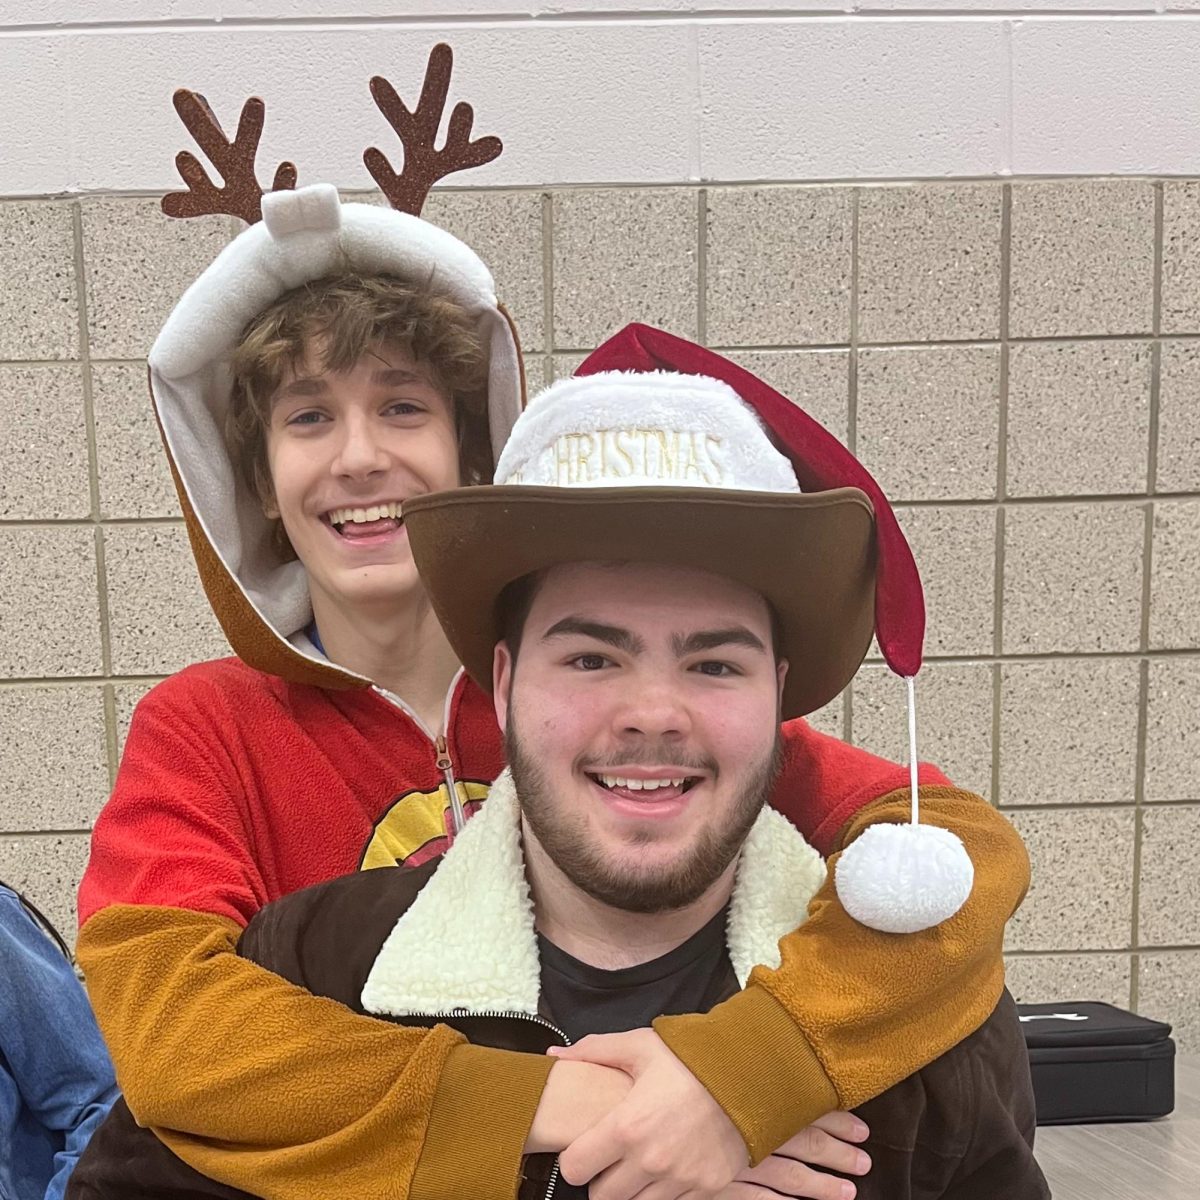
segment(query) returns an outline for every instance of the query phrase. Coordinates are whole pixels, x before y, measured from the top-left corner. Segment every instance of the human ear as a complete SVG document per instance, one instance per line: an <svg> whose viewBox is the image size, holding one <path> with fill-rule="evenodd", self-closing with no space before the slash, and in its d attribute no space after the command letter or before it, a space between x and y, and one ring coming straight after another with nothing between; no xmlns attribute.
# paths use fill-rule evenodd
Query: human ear
<svg viewBox="0 0 1200 1200"><path fill-rule="evenodd" d="M496 644L494 653L493 672L493 702L498 724L502 732L506 730L507 713L509 708L511 687L514 663L507 642L501 641Z"/></svg>
<svg viewBox="0 0 1200 1200"><path fill-rule="evenodd" d="M777 676L777 702L781 707L784 687L789 666L787 659L779 659L776 670Z"/></svg>

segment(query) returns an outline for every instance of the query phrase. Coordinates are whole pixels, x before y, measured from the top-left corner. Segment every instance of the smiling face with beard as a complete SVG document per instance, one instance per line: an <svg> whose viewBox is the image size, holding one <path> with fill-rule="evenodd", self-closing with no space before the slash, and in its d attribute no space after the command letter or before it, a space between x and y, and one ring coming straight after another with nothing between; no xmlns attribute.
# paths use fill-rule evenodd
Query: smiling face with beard
<svg viewBox="0 0 1200 1200"><path fill-rule="evenodd" d="M517 660L503 642L496 651L496 701L526 832L571 886L593 899L624 912L655 913L679 910L696 902L726 876L769 793L778 766L780 689L786 668L774 655L770 611L760 595L737 583L704 571L655 565L583 563L551 568L540 581L523 624Z"/></svg>
<svg viewBox="0 0 1200 1200"><path fill-rule="evenodd" d="M680 910L698 900L723 874L734 859L766 801L779 768L779 743L749 775L723 829L707 825L699 831L692 845L673 860L653 869L638 860L637 846L652 844L655 834L651 828L633 829L628 844L635 854L617 855L587 841L584 829L586 822L580 815L564 812L555 802L533 755L526 751L510 712L510 723L504 742L524 821L548 857L575 887L599 902L627 912L649 914ZM646 746L633 759L622 755L594 767L620 774L614 769L639 760L685 768L706 764L677 762L671 755Z"/></svg>

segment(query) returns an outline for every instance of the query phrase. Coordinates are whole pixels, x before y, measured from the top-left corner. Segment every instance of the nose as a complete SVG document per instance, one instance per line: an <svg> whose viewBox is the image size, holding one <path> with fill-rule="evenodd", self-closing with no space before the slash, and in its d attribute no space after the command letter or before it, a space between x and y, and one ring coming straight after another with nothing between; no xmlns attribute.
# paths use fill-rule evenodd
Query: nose
<svg viewBox="0 0 1200 1200"><path fill-rule="evenodd" d="M363 413L351 412L341 423L339 444L333 466L334 472L340 476L355 479L365 479L375 473L385 471L388 466L388 457L382 442L375 436L368 418Z"/></svg>
<svg viewBox="0 0 1200 1200"><path fill-rule="evenodd" d="M688 737L693 723L682 692L677 682L669 678L647 678L643 672L636 675L631 672L614 715L615 733L626 738L634 736L672 740Z"/></svg>

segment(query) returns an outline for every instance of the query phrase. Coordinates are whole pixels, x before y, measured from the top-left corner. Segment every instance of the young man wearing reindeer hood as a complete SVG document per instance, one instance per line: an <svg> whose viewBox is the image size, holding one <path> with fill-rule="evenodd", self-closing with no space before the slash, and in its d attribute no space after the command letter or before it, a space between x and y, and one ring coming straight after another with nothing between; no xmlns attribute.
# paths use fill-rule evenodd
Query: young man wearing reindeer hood
<svg viewBox="0 0 1200 1200"><path fill-rule="evenodd" d="M562 1062L469 1043L449 1029L374 1022L315 997L235 953L241 930L272 899L359 868L428 863L450 844L503 768L503 746L488 697L464 674L429 605L396 504L486 477L522 404L519 350L486 268L464 244L408 214L339 202L331 187L259 194L252 168L262 109L248 106L237 140L227 144L200 99L183 94L178 104L228 184L217 190L187 155L179 163L192 191L164 204L179 213L221 210L264 217L229 245L182 299L150 353L152 393L204 587L237 656L192 667L153 689L136 710L113 796L98 822L80 900L79 958L127 1100L110 1120L136 1121L206 1176L263 1197L483 1194L515 1176L526 1144L575 1141L584 1099L635 1081L604 1137L634 1169L649 1155L664 1164L664 1196L679 1194L698 1145L759 1160L827 1111L861 1103L930 1061L983 1024L1002 991L1001 931L1027 886L1028 860L1012 828L982 800L953 789L934 768L920 768L922 809L929 828L952 828L975 864L973 889L949 848L955 896L914 916L903 901L873 906L859 891L852 920L831 880L815 894L809 919L784 938L782 963L703 1017L665 1017L635 1063ZM908 817L907 771L787 720L772 803L821 850L833 855ZM778 438L818 437L817 474L850 465L875 506L881 555L876 610L884 654L919 660L919 582L885 499L838 444L774 392L761 416ZM367 160L393 202L412 209L451 157L466 166L499 153L455 112L447 151L430 150L448 84L449 50L437 50L416 115L377 80L376 98L406 142L406 171L397 178L376 151ZM457 1159L464 1176L448 1182L437 1146L456 1146L463 1114L489 1105L486 1151ZM399 289L413 292L424 316L394 320ZM764 1107L763 1081L783 1079L789 1086ZM863 651L871 627L871 604L857 609ZM352 306L364 321L347 335L340 314Z"/></svg>

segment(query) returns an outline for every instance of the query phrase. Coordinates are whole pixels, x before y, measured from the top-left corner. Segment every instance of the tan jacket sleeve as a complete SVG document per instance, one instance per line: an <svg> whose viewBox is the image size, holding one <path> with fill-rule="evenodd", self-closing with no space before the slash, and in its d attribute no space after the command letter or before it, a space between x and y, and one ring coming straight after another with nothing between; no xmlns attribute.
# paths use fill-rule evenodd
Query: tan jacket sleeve
<svg viewBox="0 0 1200 1200"><path fill-rule="evenodd" d="M832 881L839 853L830 855L828 878L811 903L807 922L781 941L782 961L778 970L755 969L745 990L706 1014L659 1018L654 1028L725 1109L757 1162L825 1111L859 1105L926 1065L978 1028L996 1006L1004 984L1002 945L1005 925L1023 898L1029 882L1029 860L1021 840L1009 822L981 798L948 786L925 786L921 788L921 821L953 830L962 840L975 866L975 885L963 909L943 924L915 934L885 934L857 924L840 905ZM838 837L834 851L840 851L871 824L907 822L910 796L905 789L882 797L861 809Z"/></svg>
<svg viewBox="0 0 1200 1200"><path fill-rule="evenodd" d="M350 1012L342 1003L314 995L236 954L239 926L226 918L168 907L113 905L92 915L79 934L78 956L129 1107L181 1159L212 1178L269 1200L310 1200L313 1195L374 1198L515 1195L522 1148L552 1060L469 1046L448 1027L407 1028ZM487 1139L473 1138L469 1156L454 1135L484 1107L482 1087L504 1096L503 1104L487 1104ZM424 1143L441 1148L417 1173Z"/></svg>

